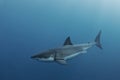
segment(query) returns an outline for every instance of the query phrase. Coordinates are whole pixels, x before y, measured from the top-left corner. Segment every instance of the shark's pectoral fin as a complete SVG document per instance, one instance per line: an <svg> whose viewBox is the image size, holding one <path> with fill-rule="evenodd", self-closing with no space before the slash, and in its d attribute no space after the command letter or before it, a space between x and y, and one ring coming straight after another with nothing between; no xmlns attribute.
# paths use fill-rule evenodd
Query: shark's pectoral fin
<svg viewBox="0 0 120 80"><path fill-rule="evenodd" d="M56 60L57 62L64 65L68 63L63 59L64 60Z"/></svg>

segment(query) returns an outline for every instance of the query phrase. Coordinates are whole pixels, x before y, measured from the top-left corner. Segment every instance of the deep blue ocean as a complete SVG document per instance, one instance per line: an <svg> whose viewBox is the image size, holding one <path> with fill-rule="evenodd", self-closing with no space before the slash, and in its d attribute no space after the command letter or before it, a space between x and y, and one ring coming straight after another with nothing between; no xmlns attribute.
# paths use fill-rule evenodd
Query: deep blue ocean
<svg viewBox="0 0 120 80"><path fill-rule="evenodd" d="M0 80L120 80L120 4L120 0L0 0ZM94 41L95 38L99 31L102 30L101 41L104 50L101 50L95 46L89 49L87 53L76 57L71 60L67 61L67 65L61 65L57 63L45 63L41 61L36 61L31 59L30 57L35 54L49 49L58 47L62 47L65 39L69 36L74 44L84 43Z"/></svg>

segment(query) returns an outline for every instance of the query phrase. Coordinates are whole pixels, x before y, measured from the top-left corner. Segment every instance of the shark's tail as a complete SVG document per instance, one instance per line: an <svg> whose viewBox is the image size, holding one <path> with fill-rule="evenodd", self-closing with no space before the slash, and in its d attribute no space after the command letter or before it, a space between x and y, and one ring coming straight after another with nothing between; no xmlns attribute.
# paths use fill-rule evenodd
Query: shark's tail
<svg viewBox="0 0 120 80"><path fill-rule="evenodd" d="M101 29L95 39L96 46L100 48L101 49L103 49L101 45L100 39L101 33Z"/></svg>

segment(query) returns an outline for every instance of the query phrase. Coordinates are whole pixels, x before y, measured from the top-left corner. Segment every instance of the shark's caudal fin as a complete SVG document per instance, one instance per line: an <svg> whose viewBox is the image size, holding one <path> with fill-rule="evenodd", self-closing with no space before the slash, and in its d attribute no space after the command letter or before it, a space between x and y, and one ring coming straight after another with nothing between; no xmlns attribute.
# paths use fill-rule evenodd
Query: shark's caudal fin
<svg viewBox="0 0 120 80"><path fill-rule="evenodd" d="M102 49L101 42L100 41L101 31L101 29L95 39L96 45L98 47L101 49Z"/></svg>

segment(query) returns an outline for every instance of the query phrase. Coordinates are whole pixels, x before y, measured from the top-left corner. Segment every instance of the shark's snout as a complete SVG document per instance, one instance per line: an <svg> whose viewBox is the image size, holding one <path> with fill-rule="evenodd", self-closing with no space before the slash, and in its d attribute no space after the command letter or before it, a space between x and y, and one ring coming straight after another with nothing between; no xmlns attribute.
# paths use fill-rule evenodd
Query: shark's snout
<svg viewBox="0 0 120 80"><path fill-rule="evenodd" d="M38 59L38 56L34 55L29 58L33 59Z"/></svg>
<svg viewBox="0 0 120 80"><path fill-rule="evenodd" d="M29 57L33 60L36 60L38 61L42 58L39 58L39 57L35 55L36 56L33 56Z"/></svg>
<svg viewBox="0 0 120 80"><path fill-rule="evenodd" d="M32 56L30 58L32 59L36 57Z"/></svg>
<svg viewBox="0 0 120 80"><path fill-rule="evenodd" d="M37 55L33 55L29 58L33 58L32 59L37 57Z"/></svg>
<svg viewBox="0 0 120 80"><path fill-rule="evenodd" d="M34 56L29 57L32 59L33 59L36 57Z"/></svg>

